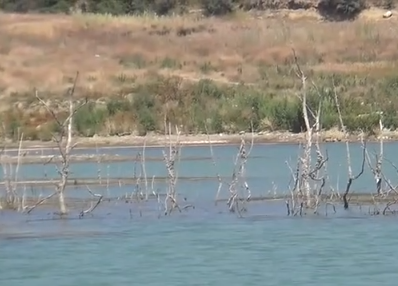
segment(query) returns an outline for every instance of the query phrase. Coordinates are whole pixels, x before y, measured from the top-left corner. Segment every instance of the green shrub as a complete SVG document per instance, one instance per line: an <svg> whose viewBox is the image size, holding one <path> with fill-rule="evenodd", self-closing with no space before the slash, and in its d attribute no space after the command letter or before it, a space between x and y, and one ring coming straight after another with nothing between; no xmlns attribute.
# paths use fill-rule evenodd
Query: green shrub
<svg viewBox="0 0 398 286"><path fill-rule="evenodd" d="M233 12L233 4L231 0L201 0L202 9L203 9L205 17L206 16L219 16L228 14L232 12Z"/></svg>
<svg viewBox="0 0 398 286"><path fill-rule="evenodd" d="M303 118L301 107L301 105L297 100L289 101L286 97L281 100L276 100L272 103L269 117L274 127L279 130L288 130L296 133L300 132L304 129Z"/></svg>
<svg viewBox="0 0 398 286"><path fill-rule="evenodd" d="M117 112L122 111L126 111L130 110L131 107L129 102L125 100L112 100L107 103L107 112L109 116L114 116Z"/></svg>
<svg viewBox="0 0 398 286"><path fill-rule="evenodd" d="M144 135L148 132L150 131L154 131L157 129L155 117L156 116L151 110L147 108L144 108L138 111L139 129L139 131L140 135Z"/></svg>
<svg viewBox="0 0 398 286"><path fill-rule="evenodd" d="M179 78L156 77L130 88L124 92L120 91L120 98L110 98L105 106L91 102L79 110L75 115L74 128L79 135L90 136L104 132L115 134L137 131L143 136L150 131L164 132L164 122L165 118L173 125L183 126L182 131L186 133L205 133L206 129L212 133L249 131L252 123L255 131L266 130L300 132L305 130L302 107L302 103L297 96L298 89L273 88L250 85L225 85L208 80L202 80L198 82L182 82ZM398 79L393 77L375 81L359 78L335 77L334 83L338 94L340 107L347 130L351 132L360 130L371 133L378 130L379 111L383 111L383 123L386 128L394 129L398 128L398 100L395 95L398 89ZM18 109L1 113L0 118L7 137L17 140L19 132L24 132L27 139L49 140L50 132L59 132L56 125L49 124L47 114L41 116L39 112L28 114ZM328 129L339 126L339 119L334 100L334 91L329 74L314 79L318 87L309 86L307 90L307 101L310 118L311 111L316 112L320 101L322 101L321 128ZM60 118L65 118L67 111L59 111ZM314 119L310 119L310 124L314 124Z"/></svg>
<svg viewBox="0 0 398 286"><path fill-rule="evenodd" d="M337 21L352 20L356 18L366 7L364 0L321 0L318 4L318 10L320 14L324 17L329 20Z"/></svg>
<svg viewBox="0 0 398 286"><path fill-rule="evenodd" d="M53 13L57 13L64 12L62 13L68 12L73 5L75 1L73 0L40 0L36 1L28 0L17 0L19 1L11 0L4 0L0 2L0 9L8 12L12 12L25 13L30 12Z"/></svg>
<svg viewBox="0 0 398 286"><path fill-rule="evenodd" d="M89 103L78 110L75 115L74 120L74 125L77 132L81 135L85 136L90 137L100 132L103 127L105 119L107 115L107 111L104 109L96 107L94 103Z"/></svg>
<svg viewBox="0 0 398 286"><path fill-rule="evenodd" d="M210 120L211 120L211 123L209 132L214 133L222 133L225 131L223 127L223 120L221 116L218 112L215 112Z"/></svg>
<svg viewBox="0 0 398 286"><path fill-rule="evenodd" d="M396 4L394 0L384 0L383 3L383 5L382 5L384 9L389 10L391 10L395 8L396 6Z"/></svg>
<svg viewBox="0 0 398 286"><path fill-rule="evenodd" d="M176 8L176 0L154 0L153 5L153 11L158 15L166 15Z"/></svg>
<svg viewBox="0 0 398 286"><path fill-rule="evenodd" d="M89 0L88 2L89 12L104 14L118 15L127 14L132 11L129 11L129 6L128 1L122 0L111 0L103 1Z"/></svg>

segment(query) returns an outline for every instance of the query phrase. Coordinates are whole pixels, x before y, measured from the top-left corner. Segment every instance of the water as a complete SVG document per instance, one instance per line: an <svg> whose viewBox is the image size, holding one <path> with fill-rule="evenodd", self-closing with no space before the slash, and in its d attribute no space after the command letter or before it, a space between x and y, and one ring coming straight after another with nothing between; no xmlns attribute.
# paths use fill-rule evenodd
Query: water
<svg viewBox="0 0 398 286"><path fill-rule="evenodd" d="M67 285L271 285L394 285L398 277L396 270L398 259L394 254L395 234L398 230L396 217L375 217L360 213L354 208L344 212L339 205L336 215L323 209L320 216L286 217L284 203L280 201L250 203L248 212L241 218L227 212L225 204L214 205L214 198L217 187L214 168L210 160L181 161L178 171L181 177L210 177L196 181L184 180L179 181L179 189L187 199L187 203L194 203L197 208L159 218L155 202L144 203L140 206L143 216L139 216L137 206L120 201L102 204L92 216L77 220L77 213L72 214L68 220L57 220L48 210L41 208L28 216L4 211L0 214L0 285L14 286ZM248 182L254 194L264 194L273 189L277 192L285 192L289 181L289 172L284 161L291 159L293 164L296 157L297 146L285 145L260 145L255 147L248 165ZM346 179L344 145L331 143L328 147L330 158L329 171L333 186L339 177L342 187ZM236 146L214 148L220 174L230 176ZM366 169L364 176L354 183L353 189L359 191L374 191L374 183L370 172ZM126 162L110 164L110 177L130 175L134 164ZM73 166L74 176L88 177L96 175L97 165L80 163ZM162 162L147 162L147 175L166 176L166 170ZM26 178L42 177L43 166L23 166L21 177ZM209 150L205 147L183 148L183 156L209 156ZM359 146L352 146L352 155L354 174L359 168L361 151ZM398 144L393 143L385 145L385 156L391 160L397 160L394 152ZM103 186L95 192L121 193L130 187L112 186L108 191ZM394 169L385 164L385 173L394 183L397 176ZM109 149L106 151L120 154L133 153L138 150L126 149ZM147 156L161 156L160 149L147 149ZM83 193L81 188L68 190L68 196L78 196ZM46 166L48 173L54 168ZM159 182L157 187L164 188ZM227 196L225 188L222 193Z"/></svg>
<svg viewBox="0 0 398 286"><path fill-rule="evenodd" d="M179 179L179 192L192 197L203 199L214 199L218 184L216 177L218 172L227 181L231 180L233 166L238 146L213 146L218 168L213 167L210 151L209 146L193 147L182 148L181 159L177 168ZM280 144L278 145L258 145L254 146L246 167L247 180L254 196L268 196L275 193L284 195L292 184L292 178L287 163L294 169L297 161L298 145ZM112 186L105 191L106 178L133 178L135 167L139 173L139 166L133 162L117 162L109 163L103 162L99 164L91 162L89 163L74 163L71 167L71 177L76 179L83 178L98 178L98 168L102 178L103 186L99 189L104 195L119 196L132 191L133 186L126 186L118 187ZM347 165L345 144L341 143L324 144L323 148L328 151L329 156L328 169L329 179L325 188L343 190L347 182ZM21 166L18 180L30 180L40 178L54 178L58 176L56 168L50 164L45 166L38 164L31 164ZM162 159L162 148L147 148L146 153L147 158L158 158L158 161L146 161L146 169L149 185L153 176L164 179L168 172ZM364 174L352 184L351 190L355 192L375 192L375 183L372 174L366 163ZM351 144L350 146L353 175L357 175L361 168L362 156L362 149L360 144ZM125 156L134 156L143 149L139 148L114 148L99 150L99 154L105 154ZM393 142L384 144L384 157L391 161L398 166L398 143ZM393 185L398 183L398 173L386 160L383 166L383 172ZM368 150L372 160L374 152L378 150L378 145L368 143ZM78 154L97 154L96 150L79 149L74 152ZM165 180L156 183L155 188L166 189ZM79 197L83 193L79 190L69 192L70 196ZM228 197L228 190L226 184L221 192ZM56 149L44 152L48 155L56 153ZM198 158L195 160L188 160L184 158ZM0 171L0 180L3 175ZM84 197L88 193L84 192Z"/></svg>

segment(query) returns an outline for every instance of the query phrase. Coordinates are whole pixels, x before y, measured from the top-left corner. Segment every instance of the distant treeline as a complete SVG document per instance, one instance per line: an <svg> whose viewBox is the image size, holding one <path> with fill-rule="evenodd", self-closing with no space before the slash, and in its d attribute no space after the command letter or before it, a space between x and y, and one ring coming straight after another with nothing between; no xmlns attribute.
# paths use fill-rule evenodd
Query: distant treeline
<svg viewBox="0 0 398 286"><path fill-rule="evenodd" d="M378 6L389 9L393 8L396 0L368 0L367 4L364 0L0 0L0 9L7 12L27 13L31 12L46 13L70 13L76 11L95 13L104 13L116 15L151 13L155 13L159 15L166 15L174 13L181 14L197 9L201 9L206 16L219 16L231 13L238 9L243 10L260 10L283 9L303 9L316 8L322 15L332 20L344 20L353 18L359 14L365 8L371 6Z"/></svg>

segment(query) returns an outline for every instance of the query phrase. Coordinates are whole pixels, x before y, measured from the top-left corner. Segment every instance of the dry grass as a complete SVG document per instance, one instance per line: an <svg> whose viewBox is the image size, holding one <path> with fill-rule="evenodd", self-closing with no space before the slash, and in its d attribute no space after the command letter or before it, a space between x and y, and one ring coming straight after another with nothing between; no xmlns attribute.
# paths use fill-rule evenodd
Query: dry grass
<svg viewBox="0 0 398 286"><path fill-rule="evenodd" d="M397 19L393 18L386 20L381 18L382 11L372 10L367 12L356 21L348 23L327 23L319 21L315 12L280 12L279 15L256 17L245 14L223 19L204 19L194 16L157 18L152 16L132 17L116 17L93 15L20 15L4 14L0 15L0 57L0 89L5 96L26 93L36 86L43 90L58 92L67 86L78 69L81 73L81 86L95 93L110 93L125 83L130 83L155 74L169 74L178 75L188 80L198 80L204 77L210 77L223 82L239 82L254 83L260 80L259 66L268 67L279 65L288 65L291 61L291 47L295 48L303 65L316 71L352 73L368 73L378 77L397 71L398 54Z"/></svg>

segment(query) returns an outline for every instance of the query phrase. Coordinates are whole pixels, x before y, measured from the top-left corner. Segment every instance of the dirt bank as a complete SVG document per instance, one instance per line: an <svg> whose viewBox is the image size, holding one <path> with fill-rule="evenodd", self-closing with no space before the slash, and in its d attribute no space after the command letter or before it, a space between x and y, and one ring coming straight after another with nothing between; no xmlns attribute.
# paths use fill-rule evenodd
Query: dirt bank
<svg viewBox="0 0 398 286"><path fill-rule="evenodd" d="M273 132L261 133L250 134L252 133L240 134L221 134L207 135L203 134L195 135L184 135L178 136L174 135L168 136L155 134L144 136L106 136L108 137L95 136L90 138L82 137L76 137L74 141L78 143L77 148L114 148L122 146L140 147L146 144L147 148L152 147L167 146L172 142L176 142L178 137L181 145L186 146L196 146L209 145L209 141L214 145L218 145L239 144L243 136L249 143L253 138L253 142L257 144L297 144L303 141L305 134L303 133L296 134L287 132ZM40 149L57 148L56 142L24 141L21 147L25 150L34 149ZM334 130L322 132L321 137L321 142L339 142L344 141L344 136L340 131ZM387 131L383 133L383 141L394 141L398 140L398 132L394 131ZM0 144L10 150L15 150L20 143L7 141ZM349 142L361 142L361 136L357 134L348 136ZM379 141L378 136L366 136L365 138L368 142Z"/></svg>

